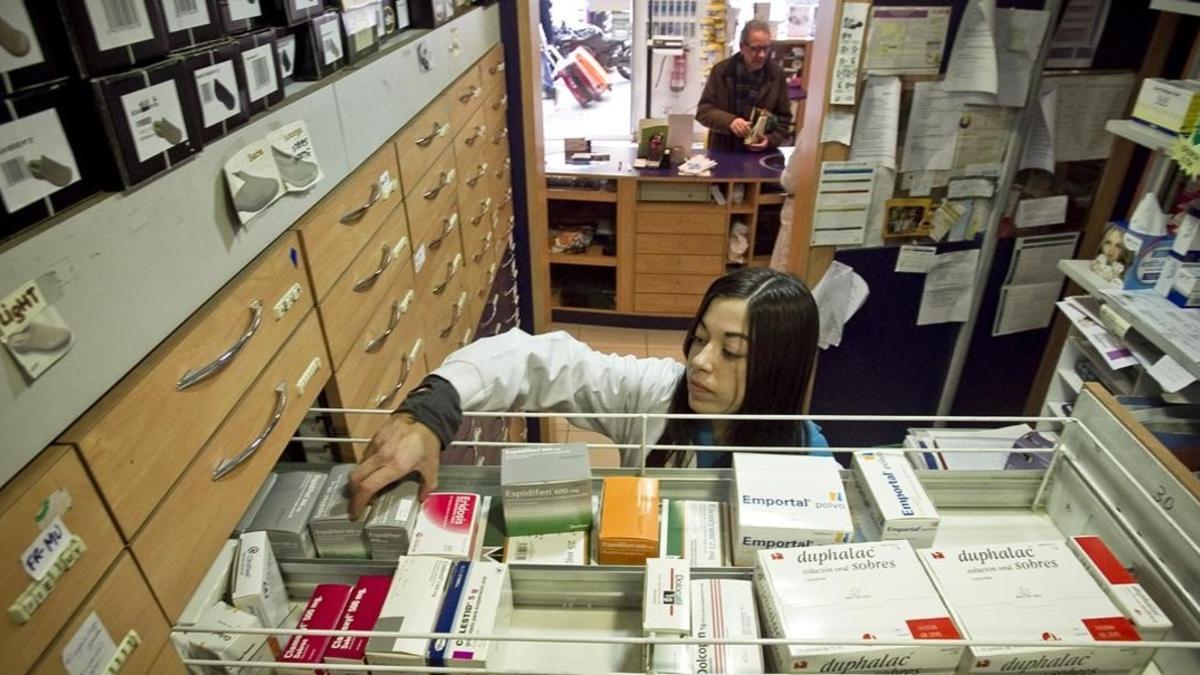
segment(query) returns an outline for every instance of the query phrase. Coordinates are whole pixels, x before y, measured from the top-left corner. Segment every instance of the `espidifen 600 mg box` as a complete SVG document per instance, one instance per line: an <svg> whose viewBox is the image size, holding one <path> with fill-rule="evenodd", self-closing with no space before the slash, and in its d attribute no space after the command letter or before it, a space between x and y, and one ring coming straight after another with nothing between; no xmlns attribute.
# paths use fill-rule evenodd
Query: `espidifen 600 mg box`
<svg viewBox="0 0 1200 675"><path fill-rule="evenodd" d="M518 536L587 530L592 526L590 458L585 443L576 443L560 446L546 446L505 449L502 457L501 482L506 531L511 536Z"/></svg>
<svg viewBox="0 0 1200 675"><path fill-rule="evenodd" d="M908 539L914 548L923 548L933 545L940 517L903 452L869 452L853 453L853 469L856 481L866 501L873 524L883 540Z"/></svg>

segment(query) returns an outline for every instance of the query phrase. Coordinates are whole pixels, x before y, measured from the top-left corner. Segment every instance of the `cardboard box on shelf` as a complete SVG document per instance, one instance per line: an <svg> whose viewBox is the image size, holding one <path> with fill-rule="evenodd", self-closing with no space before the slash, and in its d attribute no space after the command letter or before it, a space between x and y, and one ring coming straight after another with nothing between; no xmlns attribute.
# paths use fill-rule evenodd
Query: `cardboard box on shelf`
<svg viewBox="0 0 1200 675"><path fill-rule="evenodd" d="M400 631L416 633L433 631L455 562L445 558L404 556L400 558L376 625L376 631ZM426 654L430 640L421 638L372 637L367 642L366 657L368 664L407 666L426 666Z"/></svg>
<svg viewBox="0 0 1200 675"><path fill-rule="evenodd" d="M282 102L284 95L276 42L277 34L276 29L267 29L238 36L237 41L240 51L239 65L244 85L241 91L242 105L250 115L258 114Z"/></svg>
<svg viewBox="0 0 1200 675"><path fill-rule="evenodd" d="M382 37L378 29L381 13L379 1L375 0L355 9L342 11L341 18L344 44L346 49L346 66L355 66L379 50Z"/></svg>
<svg viewBox="0 0 1200 675"><path fill-rule="evenodd" d="M162 3L156 0L127 0L118 7L108 8L101 2L81 2L77 0L57 0L59 11L66 17L71 45L78 73L85 78L114 72L151 62L167 53L168 45L167 30L162 11Z"/></svg>
<svg viewBox="0 0 1200 675"><path fill-rule="evenodd" d="M278 476L276 473L269 473L266 478L259 488L251 502L240 518L232 533L232 537L238 537L249 529L253 521L261 507L273 487Z"/></svg>
<svg viewBox="0 0 1200 675"><path fill-rule="evenodd" d="M229 36L262 28L267 25L267 19L260 0L217 0L219 19L223 32Z"/></svg>
<svg viewBox="0 0 1200 675"><path fill-rule="evenodd" d="M504 645L500 642L471 640L470 636L474 634L494 635L506 632L509 626L512 612L512 594L508 566L502 563L479 561L457 561L434 632L449 633L462 637L433 640L427 655L428 665L434 667L462 667L488 669L497 662Z"/></svg>
<svg viewBox="0 0 1200 675"><path fill-rule="evenodd" d="M220 14L215 0L186 0L182 2L162 2L169 47L172 51L186 49L219 39L224 35L221 26Z"/></svg>
<svg viewBox="0 0 1200 675"><path fill-rule="evenodd" d="M1138 121L1171 134L1189 134L1195 131L1200 120L1200 82L1185 80L1171 80L1163 78L1147 78L1143 81L1132 112L1132 117Z"/></svg>
<svg viewBox="0 0 1200 675"><path fill-rule="evenodd" d="M439 492L427 496L420 506L408 552L408 556L436 556L459 559L470 559L475 550L476 523L480 508L480 495L472 493Z"/></svg>
<svg viewBox="0 0 1200 675"><path fill-rule="evenodd" d="M239 547L239 540L235 538L226 541L210 566L187 604L175 622L179 625L194 625L205 610L221 602L229 595L230 588L231 572Z"/></svg>
<svg viewBox="0 0 1200 675"><path fill-rule="evenodd" d="M344 584L317 584L300 617L297 629L332 630L338 627L342 615L350 600L352 587ZM314 671L309 668L288 666L306 664L323 663L325 653L333 637L327 636L292 635L277 658L276 673L280 675L308 675Z"/></svg>
<svg viewBox="0 0 1200 675"><path fill-rule="evenodd" d="M587 530L592 526L590 458L585 443L567 445L515 448L505 448L501 460L501 484L506 531L511 536L518 536Z"/></svg>
<svg viewBox="0 0 1200 675"><path fill-rule="evenodd" d="M1121 563L1099 536L1072 536L1066 540L1072 551L1112 601L1133 624L1144 641L1159 641L1164 639L1173 626L1172 622L1127 569Z"/></svg>
<svg viewBox="0 0 1200 675"><path fill-rule="evenodd" d="M296 51L297 67L293 76L298 80L319 80L327 77L341 68L345 61L345 48L342 38L342 31L339 12L329 11L314 18L296 30Z"/></svg>
<svg viewBox="0 0 1200 675"><path fill-rule="evenodd" d="M10 39L14 41L5 58L0 59L0 96L49 83L76 72L64 17L56 3L43 0L17 0L6 5L3 19L11 29Z"/></svg>
<svg viewBox="0 0 1200 675"><path fill-rule="evenodd" d="M190 107L200 113L201 138L205 144L211 143L248 122L250 113L243 104L243 93L246 88L241 62L240 48L236 42L224 42L182 54L185 74L182 92Z"/></svg>
<svg viewBox="0 0 1200 675"><path fill-rule="evenodd" d="M604 478L600 506L600 520L598 528L598 563L606 564L643 565L646 559L657 556L659 547L659 489L658 480L653 478L621 476Z"/></svg>
<svg viewBox="0 0 1200 675"><path fill-rule="evenodd" d="M281 574L267 534L261 530L242 534L233 574L231 597L234 606L255 615L262 627L277 627L288 615L288 598Z"/></svg>
<svg viewBox="0 0 1200 675"><path fill-rule="evenodd" d="M172 641L180 652L191 658L201 659L241 661L250 660L268 641L268 637L260 634L249 634L233 632L238 630L263 628L262 623L252 614L235 608L221 602L206 609L197 620L197 624L206 627L220 627L231 632L203 633L172 633ZM248 672L242 668L241 673Z"/></svg>
<svg viewBox="0 0 1200 675"><path fill-rule="evenodd" d="M732 579L704 579L691 581L692 621L692 637L732 640L761 638L756 612L752 582ZM691 647L691 664L693 673L717 672L730 674L739 673L765 673L761 647L754 645L712 644Z"/></svg>
<svg viewBox="0 0 1200 675"><path fill-rule="evenodd" d="M865 499L873 524L883 540L908 539L915 549L932 546L940 517L903 452L870 452L853 453L853 469L857 484Z"/></svg>
<svg viewBox="0 0 1200 675"><path fill-rule="evenodd" d="M267 3L270 17L275 23L290 26L295 26L303 23L324 11L324 3L317 0L259 0Z"/></svg>
<svg viewBox="0 0 1200 675"><path fill-rule="evenodd" d="M250 531L262 531L267 533L276 556L285 559L316 558L316 550L308 527L308 523L326 481L326 474L315 471L286 471L279 473L275 483L251 524Z"/></svg>
<svg viewBox="0 0 1200 675"><path fill-rule="evenodd" d="M349 475L358 465L348 463L331 466L321 495L313 511L308 524L318 556L324 558L365 559L368 555L365 533L367 519L351 520L349 516Z"/></svg>

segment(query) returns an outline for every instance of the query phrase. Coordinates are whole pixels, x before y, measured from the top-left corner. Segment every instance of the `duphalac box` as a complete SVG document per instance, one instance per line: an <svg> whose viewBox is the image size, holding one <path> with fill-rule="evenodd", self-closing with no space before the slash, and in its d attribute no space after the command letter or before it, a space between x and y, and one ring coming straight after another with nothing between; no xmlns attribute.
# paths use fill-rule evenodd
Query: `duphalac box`
<svg viewBox="0 0 1200 675"><path fill-rule="evenodd" d="M116 190L133 187L184 162L203 147L199 112L191 108L182 93L185 85L182 59L170 58L149 67L93 80L90 84L108 149L103 158L108 167L102 172L104 187Z"/></svg>
<svg viewBox="0 0 1200 675"><path fill-rule="evenodd" d="M5 55L0 60L0 95L7 95L14 92L52 82L75 72L65 21L56 3L43 0L18 0L6 3L3 20L11 29L5 40Z"/></svg>
<svg viewBox="0 0 1200 675"><path fill-rule="evenodd" d="M374 630L414 633L433 632L454 565L452 560L436 557L400 557ZM367 643L366 658L369 664L408 666L424 666L430 640L421 638L370 637Z"/></svg>
<svg viewBox="0 0 1200 675"><path fill-rule="evenodd" d="M247 123L250 114L243 104L243 93L246 88L241 61L240 48L236 42L224 42L181 55L185 71L183 93L188 105L200 113L201 138L205 144L209 144Z"/></svg>
<svg viewBox="0 0 1200 675"><path fill-rule="evenodd" d="M604 478L600 506L600 521L598 531L597 557L600 564L628 565L643 565L646 559L656 557L659 547L659 486L656 478L621 476Z"/></svg>
<svg viewBox="0 0 1200 675"><path fill-rule="evenodd" d="M0 237L49 217L81 201L96 192L95 168L85 150L94 142L88 133L88 123L81 116L86 114L76 100L77 90L64 82L22 92L0 101L0 197L2 221Z"/></svg>
<svg viewBox="0 0 1200 675"><path fill-rule="evenodd" d="M169 45L171 51L186 49L219 39L223 36L220 23L220 17L215 0L183 0L162 3Z"/></svg>
<svg viewBox="0 0 1200 675"><path fill-rule="evenodd" d="M240 537L240 535L249 530L262 505L273 487L278 476L276 473L269 473L266 478L259 488L250 504L244 512L239 520L232 533L232 537Z"/></svg>
<svg viewBox="0 0 1200 675"><path fill-rule="evenodd" d="M255 615L263 627L277 627L288 616L288 599L279 568L266 532L254 531L242 534L232 580L231 598L234 606Z"/></svg>
<svg viewBox="0 0 1200 675"><path fill-rule="evenodd" d="M577 531L561 533L528 535L516 537L509 537L505 540L503 559L510 564L588 565L588 533Z"/></svg>
<svg viewBox="0 0 1200 675"><path fill-rule="evenodd" d="M378 494L372 503L369 515L366 519L365 531L371 559L378 560L395 560L407 553L411 536L419 508L418 496L419 486L416 481L403 481Z"/></svg>
<svg viewBox="0 0 1200 675"><path fill-rule="evenodd" d="M239 63L244 84L241 94L243 105L250 115L257 114L283 102L284 94L276 43L276 31L272 28L239 36L237 41L241 53Z"/></svg>
<svg viewBox="0 0 1200 675"><path fill-rule="evenodd" d="M1178 134L1185 135L1195 131L1200 120L1200 83L1180 80L1169 80L1162 78L1146 78L1143 82L1131 114L1135 120L1174 135Z"/></svg>
<svg viewBox="0 0 1200 675"><path fill-rule="evenodd" d="M217 0L220 23L224 33L228 35L232 35L262 28L267 25L267 18L262 6L262 0Z"/></svg>
<svg viewBox="0 0 1200 675"><path fill-rule="evenodd" d="M880 533L883 540L908 539L914 548L923 548L933 545L940 517L903 452L854 452L852 465L856 480L868 506L868 510L876 530Z"/></svg>
<svg viewBox="0 0 1200 675"><path fill-rule="evenodd" d="M349 516L349 476L357 465L346 463L331 467L321 495L313 511L308 524L318 556L324 558L367 559L368 555L365 534L366 518L351 520Z"/></svg>
<svg viewBox="0 0 1200 675"><path fill-rule="evenodd" d="M306 24L297 29L296 36L297 65L294 76L296 80L320 80L339 70L344 64L345 49L342 38L342 31L339 13L335 11L330 11L313 18Z"/></svg>
<svg viewBox="0 0 1200 675"><path fill-rule="evenodd" d="M473 634L495 635L505 633L510 625L512 610L512 593L508 566L502 563L475 561L457 561L434 632L455 634L454 638L433 640L427 655L427 664L432 667L451 667L489 669L489 663L494 667L504 643L470 639Z"/></svg>
<svg viewBox="0 0 1200 675"><path fill-rule="evenodd" d="M72 49L79 74L85 78L118 71L153 61L166 53L169 45L162 9L162 3L156 0L127 0L118 3L82 2L75 0L58 0L59 11L67 18Z"/></svg>
<svg viewBox="0 0 1200 675"><path fill-rule="evenodd" d="M760 633L756 612L752 582L732 579L705 579L691 581L692 637L731 640L760 638ZM691 650L692 673L764 673L761 647L753 645L711 644L694 646Z"/></svg>
<svg viewBox="0 0 1200 675"><path fill-rule="evenodd" d="M677 635L686 636L691 632L690 567L688 561L678 558L648 558L646 562L644 577L643 610L643 634Z"/></svg>
<svg viewBox="0 0 1200 675"><path fill-rule="evenodd" d="M1172 622L1127 569L1121 563L1099 536L1073 536L1067 539L1068 546L1112 601L1131 622L1143 640L1162 641L1173 626Z"/></svg>
<svg viewBox="0 0 1200 675"><path fill-rule="evenodd" d="M518 448L505 448L501 460L501 483L506 531L511 536L519 536L574 531L587 531L592 525L590 460L586 444L577 443L568 445Z"/></svg>
<svg viewBox="0 0 1200 675"><path fill-rule="evenodd" d="M178 625L194 625L205 610L221 602L227 597L230 588L231 570L238 551L239 539L230 539L225 542L194 593L176 621Z"/></svg>
<svg viewBox="0 0 1200 675"><path fill-rule="evenodd" d="M854 531L837 462L829 457L735 453L733 458L734 480L733 510L734 532L733 552L735 565L748 567L755 565L755 555L758 550L797 547L848 542Z"/></svg>
<svg viewBox="0 0 1200 675"><path fill-rule="evenodd" d="M343 613L350 600L352 587L344 584L317 584L297 624L297 629L332 630L337 628ZM288 664L306 664L323 663L326 650L333 638L328 636L292 635L276 660L279 664L274 671L281 675L309 675L314 672L311 668L289 668Z"/></svg>
<svg viewBox="0 0 1200 675"><path fill-rule="evenodd" d="M728 539L728 512L725 504L719 502L687 500L672 500L663 498L661 508L660 558L685 558L692 567L722 567L729 565L730 557Z"/></svg>
<svg viewBox="0 0 1200 675"><path fill-rule="evenodd" d="M197 625L222 628L231 632L203 633L184 633L172 634L172 638L182 654L186 653L187 657L199 659L242 661L251 659L267 641L267 637L260 634L249 634L233 632L244 629L256 629L265 627L253 614L234 608L223 602L219 602L205 610L197 620ZM242 675L249 675L246 669L238 669Z"/></svg>
<svg viewBox="0 0 1200 675"><path fill-rule="evenodd" d="M812 640L857 640L866 636L883 640L915 640L912 646L889 647L862 645L773 645L768 647L776 672L817 673L866 673L889 672L924 673L953 670L962 658L963 647L920 646L919 639L961 639L947 609L907 540L893 541L832 545L758 552L754 578L767 637Z"/></svg>
<svg viewBox="0 0 1200 675"><path fill-rule="evenodd" d="M279 473L275 483L251 524L250 531L266 531L277 557L287 559L316 558L316 551L308 527L308 523L326 481L326 474L314 471L290 471Z"/></svg>
<svg viewBox="0 0 1200 675"><path fill-rule="evenodd" d="M1141 640L1135 628L1117 609L1061 540L962 547L938 547L917 551L961 632L966 639L1044 641L1047 647L969 647L962 663L971 672L1026 672L1100 670L1125 670L1146 665L1154 650L1130 648L1050 647L1057 641L1137 643Z"/></svg>
<svg viewBox="0 0 1200 675"><path fill-rule="evenodd" d="M437 556L458 559L470 559L475 549L476 524L480 505L480 496L473 493L461 493L446 492L431 494L421 503L408 552L408 556Z"/></svg>
<svg viewBox="0 0 1200 675"><path fill-rule="evenodd" d="M358 579L351 593L349 601L336 628L340 630L357 631L365 631L374 630L378 621L392 581L390 576L363 576ZM367 664L366 655L368 638L347 636L333 636L324 654L324 662L330 664ZM334 675L351 672L333 668L329 671Z"/></svg>

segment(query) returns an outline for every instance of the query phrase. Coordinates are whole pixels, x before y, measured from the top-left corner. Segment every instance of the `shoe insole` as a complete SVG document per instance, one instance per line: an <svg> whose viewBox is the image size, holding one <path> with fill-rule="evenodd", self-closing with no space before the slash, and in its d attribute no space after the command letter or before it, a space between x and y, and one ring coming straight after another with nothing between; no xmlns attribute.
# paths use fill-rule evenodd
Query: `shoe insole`
<svg viewBox="0 0 1200 675"><path fill-rule="evenodd" d="M73 178L73 173L70 167L55 161L43 155L36 159L30 160L28 165L31 173L36 178L47 181L56 186L63 187L69 184Z"/></svg>
<svg viewBox="0 0 1200 675"><path fill-rule="evenodd" d="M13 26L0 17L0 46L11 55L15 57L23 57L29 53L31 46L31 42L28 35Z"/></svg>
<svg viewBox="0 0 1200 675"><path fill-rule="evenodd" d="M238 211L249 213L257 212L269 205L279 191L279 186L277 181L271 178L246 173L239 170L233 174L244 182L234 197L234 205Z"/></svg>
<svg viewBox="0 0 1200 675"><path fill-rule="evenodd" d="M180 143L183 139L183 131L164 118L160 118L153 121L153 128L156 135L162 138L172 145Z"/></svg>
<svg viewBox="0 0 1200 675"><path fill-rule="evenodd" d="M235 105L236 99L233 93L218 79L214 79L214 96L225 106L227 110L233 110Z"/></svg>
<svg viewBox="0 0 1200 675"><path fill-rule="evenodd" d="M67 345L71 337L70 329L33 322L23 330L9 337L7 343L13 351L19 353L42 352L53 352Z"/></svg>
<svg viewBox="0 0 1200 675"><path fill-rule="evenodd" d="M287 154L272 146L274 157L282 178L286 184L296 187L305 187L312 183L318 177L318 168L315 163L303 160Z"/></svg>

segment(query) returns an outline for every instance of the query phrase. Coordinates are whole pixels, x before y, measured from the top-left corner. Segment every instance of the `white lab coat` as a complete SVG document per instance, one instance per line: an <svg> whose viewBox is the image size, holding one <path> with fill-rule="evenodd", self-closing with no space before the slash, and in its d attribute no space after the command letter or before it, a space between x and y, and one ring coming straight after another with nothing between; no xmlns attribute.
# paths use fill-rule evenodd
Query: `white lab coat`
<svg viewBox="0 0 1200 675"><path fill-rule="evenodd" d="M683 364L667 358L641 358L600 353L562 331L536 335L514 329L497 336L476 341L451 354L433 373L451 383L459 393L462 410L485 412L524 410L536 412L581 413L584 417L568 418L573 425L602 433L618 444L638 444L643 442L641 420L585 417L591 413L636 413L665 414L676 386L685 371ZM665 428L665 419L650 419L646 429L646 444L657 441Z"/></svg>

